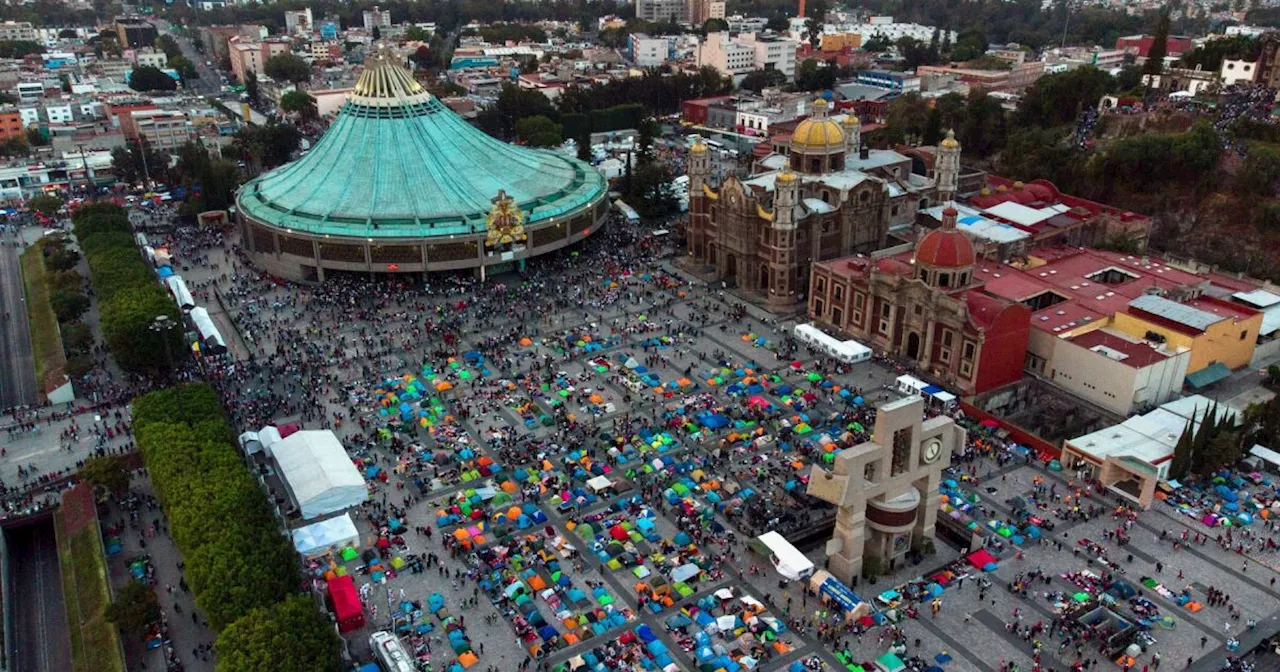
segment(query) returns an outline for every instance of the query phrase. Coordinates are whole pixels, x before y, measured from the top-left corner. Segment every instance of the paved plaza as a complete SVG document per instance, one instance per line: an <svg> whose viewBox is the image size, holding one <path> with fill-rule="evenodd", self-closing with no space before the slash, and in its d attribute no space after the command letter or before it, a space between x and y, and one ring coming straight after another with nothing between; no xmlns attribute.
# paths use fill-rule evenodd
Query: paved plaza
<svg viewBox="0 0 1280 672"><path fill-rule="evenodd" d="M315 562L310 571L351 574L361 591L369 625L346 636L353 660L369 661L368 634L394 628L438 670L456 659L446 630L460 627L484 670L549 669L585 656L625 671L668 660L680 669L696 670L709 653L745 655L761 670L838 670L872 661L891 650L922 670L1036 670L1065 670L1098 658L1097 646L1052 634L1056 609L1102 574L1112 573L1141 588L1152 640L1134 668L1182 669L1219 670L1232 637L1246 649L1280 628L1274 556L1247 558L1209 542L1173 548L1187 521L1165 507L1130 518L1112 498L1092 493L1067 504L1070 477L1003 448L959 460L945 475L975 503L975 520L1011 520L1019 498L1046 524L1040 542L992 541L999 569L981 573L947 543L854 590L866 600L947 569L954 572L941 596L910 605L917 613L896 624L852 628L795 583L782 583L768 560L745 543L767 529L798 539L830 523L831 507L804 494L811 465L830 459L832 436L847 443L868 439L877 405L899 398L889 385L902 371L878 359L845 368L788 340L793 321L780 320L680 274L667 260L661 241L616 226L580 248L481 285L464 278L433 278L430 285L385 278L341 277L321 288L289 286L259 275L234 254L236 239L186 232L169 241L196 300L225 316L231 349L245 358L201 363L203 374L221 390L239 431L288 422L335 430L368 478L372 497L353 515L362 534L361 555ZM136 526L114 508L103 525L122 522L123 553L111 563L113 583L123 581L128 558L150 554L178 659L190 670L213 669L193 648L213 640L180 585L178 558L163 531L163 517L142 499ZM1147 585L1190 593L1204 608L1192 614ZM270 469L262 475L284 510L290 504ZM801 547L822 568L822 537ZM1222 606L1208 606L1210 588L1228 597ZM614 484L598 490L587 482L603 474ZM998 445L977 426L970 437ZM1111 660L1096 660L1097 669L1121 669ZM147 669L161 669L156 651Z"/></svg>

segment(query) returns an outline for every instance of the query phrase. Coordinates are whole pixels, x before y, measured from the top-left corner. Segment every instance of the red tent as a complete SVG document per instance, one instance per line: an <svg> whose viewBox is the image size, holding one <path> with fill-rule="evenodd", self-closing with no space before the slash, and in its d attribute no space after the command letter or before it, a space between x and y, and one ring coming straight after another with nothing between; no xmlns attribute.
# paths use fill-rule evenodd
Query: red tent
<svg viewBox="0 0 1280 672"><path fill-rule="evenodd" d="M328 580L327 584L328 592L328 600L334 612L341 634L364 627L365 617L353 580L350 576L340 576Z"/></svg>
<svg viewBox="0 0 1280 672"><path fill-rule="evenodd" d="M996 562L996 558L989 553L986 549L981 549L968 555L967 559L976 569L982 569L988 565Z"/></svg>

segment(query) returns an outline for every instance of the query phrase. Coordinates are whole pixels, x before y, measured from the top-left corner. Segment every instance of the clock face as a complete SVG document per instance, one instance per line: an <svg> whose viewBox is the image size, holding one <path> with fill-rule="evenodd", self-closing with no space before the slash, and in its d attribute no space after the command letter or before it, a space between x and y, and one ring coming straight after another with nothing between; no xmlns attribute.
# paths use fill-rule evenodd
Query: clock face
<svg viewBox="0 0 1280 672"><path fill-rule="evenodd" d="M931 463L935 461L940 457L942 448L940 439L936 438L932 438L925 441L922 445L922 452L923 460L927 463Z"/></svg>

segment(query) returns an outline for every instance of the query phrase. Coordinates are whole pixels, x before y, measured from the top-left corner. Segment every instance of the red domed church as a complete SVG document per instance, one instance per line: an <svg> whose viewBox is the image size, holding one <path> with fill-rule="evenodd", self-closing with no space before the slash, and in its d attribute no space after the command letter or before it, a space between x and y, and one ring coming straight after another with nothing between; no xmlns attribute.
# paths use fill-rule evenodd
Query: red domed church
<svg viewBox="0 0 1280 672"><path fill-rule="evenodd" d="M957 210L949 203L954 197L954 170L940 165L938 185L939 197L949 204L943 209L941 226L922 235L911 250L888 256L856 256L815 263L811 271L808 313L814 321L881 351L913 362L916 368L966 395L980 393L1018 380L1022 374L1030 333L1030 308L986 292L981 281L975 280L974 265L979 262L970 238L957 229ZM949 147L950 138L942 144L939 162L958 161L958 146Z"/></svg>

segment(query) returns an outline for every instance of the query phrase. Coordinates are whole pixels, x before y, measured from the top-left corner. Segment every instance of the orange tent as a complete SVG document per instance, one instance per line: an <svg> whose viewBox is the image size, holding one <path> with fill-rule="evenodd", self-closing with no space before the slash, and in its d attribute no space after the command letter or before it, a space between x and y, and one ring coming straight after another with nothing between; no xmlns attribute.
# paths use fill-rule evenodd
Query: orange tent
<svg viewBox="0 0 1280 672"><path fill-rule="evenodd" d="M530 346L534 343L530 338L526 337L522 337L519 342L520 345L526 347Z"/></svg>
<svg viewBox="0 0 1280 672"><path fill-rule="evenodd" d="M468 669L478 662L478 658L472 651L468 651L459 656L458 661L463 667Z"/></svg>
<svg viewBox="0 0 1280 672"><path fill-rule="evenodd" d="M589 396L590 403L598 404L603 403L604 399L598 394L593 394Z"/></svg>

